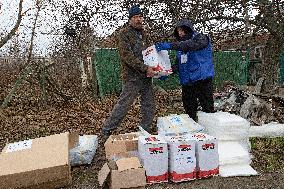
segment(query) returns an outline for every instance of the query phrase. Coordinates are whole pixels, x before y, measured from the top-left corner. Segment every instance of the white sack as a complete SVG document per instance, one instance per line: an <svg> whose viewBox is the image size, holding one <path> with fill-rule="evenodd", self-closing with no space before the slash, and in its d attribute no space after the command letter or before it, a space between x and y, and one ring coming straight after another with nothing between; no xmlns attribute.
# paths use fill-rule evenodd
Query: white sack
<svg viewBox="0 0 284 189"><path fill-rule="evenodd" d="M70 165L73 166L87 164L91 164L93 158L96 152L96 150L98 146L98 139L97 135L82 135L84 136L79 136L79 141L76 147L70 150L69 153L70 161Z"/></svg>

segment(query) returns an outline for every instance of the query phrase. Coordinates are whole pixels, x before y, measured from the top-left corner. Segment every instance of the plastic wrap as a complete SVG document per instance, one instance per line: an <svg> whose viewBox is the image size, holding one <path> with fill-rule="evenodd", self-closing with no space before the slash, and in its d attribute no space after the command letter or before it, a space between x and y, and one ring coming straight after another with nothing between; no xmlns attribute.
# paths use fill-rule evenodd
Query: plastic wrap
<svg viewBox="0 0 284 189"><path fill-rule="evenodd" d="M198 112L198 123L201 125L205 127L205 132L211 135L216 137L220 140L237 140L248 139L249 135L249 131L250 123L246 120L239 116L226 112L206 113L202 112Z"/></svg>
<svg viewBox="0 0 284 189"><path fill-rule="evenodd" d="M98 145L98 139L97 135L82 135L84 136L79 136L79 141L76 147L70 150L69 154L70 160L70 165L73 166L81 165L86 164L91 164L93 158L96 152Z"/></svg>

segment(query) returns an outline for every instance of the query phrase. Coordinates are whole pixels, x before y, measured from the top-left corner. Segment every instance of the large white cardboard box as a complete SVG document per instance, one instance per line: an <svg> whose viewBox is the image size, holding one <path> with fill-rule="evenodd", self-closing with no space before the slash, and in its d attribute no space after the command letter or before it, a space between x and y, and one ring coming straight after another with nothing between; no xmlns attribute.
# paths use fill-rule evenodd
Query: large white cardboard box
<svg viewBox="0 0 284 189"><path fill-rule="evenodd" d="M202 133L197 133L191 136L193 136L197 142L196 143L196 150L197 170L197 178L205 178L211 176L220 174L219 173L219 162L218 145L218 141L215 137Z"/></svg>
<svg viewBox="0 0 284 189"><path fill-rule="evenodd" d="M146 175L147 183L154 183L167 182L168 180L168 151L167 142L161 137L157 135L154 135L149 137L145 136L139 136L138 143L138 149L139 155L141 159L146 172Z"/></svg>
<svg viewBox="0 0 284 189"><path fill-rule="evenodd" d="M174 136L179 135L192 134L197 132L201 132L204 128L204 127L195 122L193 119L188 116L188 114L184 114L176 115L178 114L173 114L163 117L158 117L157 122L158 134L164 136Z"/></svg>
<svg viewBox="0 0 284 189"><path fill-rule="evenodd" d="M182 136L169 136L165 137L166 141L168 142L169 156L169 177L171 181L175 182L179 182L193 180L196 178L196 164L195 149L195 145L196 141L189 135L184 135Z"/></svg>

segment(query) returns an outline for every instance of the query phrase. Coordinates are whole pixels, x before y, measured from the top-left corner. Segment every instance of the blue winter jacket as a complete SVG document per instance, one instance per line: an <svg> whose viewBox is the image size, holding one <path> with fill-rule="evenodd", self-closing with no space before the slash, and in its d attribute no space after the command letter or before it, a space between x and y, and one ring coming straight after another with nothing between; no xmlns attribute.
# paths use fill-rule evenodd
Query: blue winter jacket
<svg viewBox="0 0 284 189"><path fill-rule="evenodd" d="M214 77L214 69L213 58L212 45L210 39L205 35L195 32L190 21L188 20L182 20L178 23L176 28L182 26L186 26L192 30L191 35L185 39L179 39L175 28L175 35L179 42L173 43L173 49L178 51L177 52L178 69L180 80L181 85L187 85L192 84L196 81Z"/></svg>

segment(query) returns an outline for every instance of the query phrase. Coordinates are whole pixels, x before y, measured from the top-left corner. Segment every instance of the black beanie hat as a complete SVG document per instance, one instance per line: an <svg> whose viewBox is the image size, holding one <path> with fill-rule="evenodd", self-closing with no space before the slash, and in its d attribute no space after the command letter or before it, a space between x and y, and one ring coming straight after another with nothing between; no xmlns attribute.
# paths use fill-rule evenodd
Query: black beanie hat
<svg viewBox="0 0 284 189"><path fill-rule="evenodd" d="M137 15L141 14L142 16L142 12L139 5L133 5L129 10L129 19L135 15Z"/></svg>

